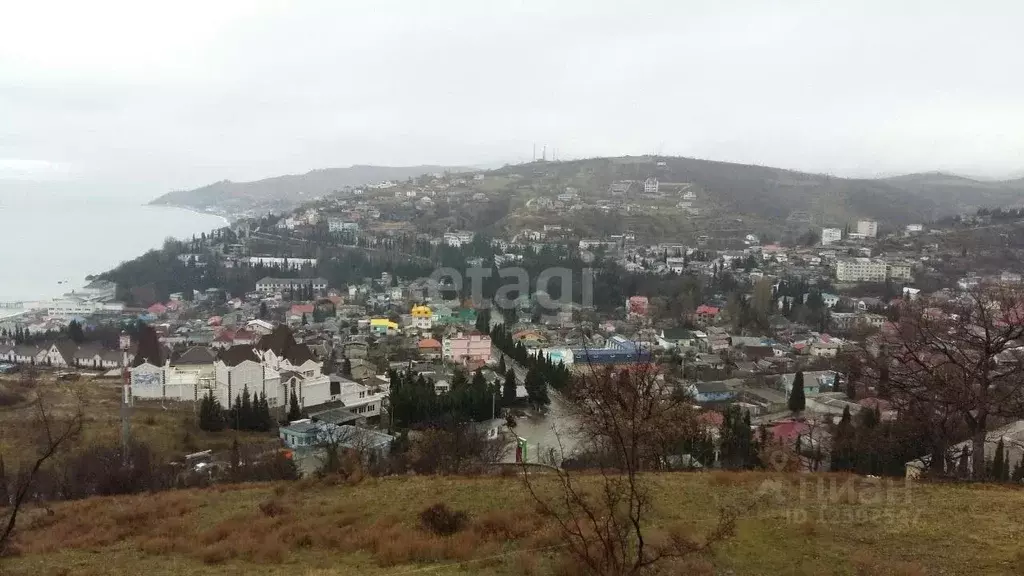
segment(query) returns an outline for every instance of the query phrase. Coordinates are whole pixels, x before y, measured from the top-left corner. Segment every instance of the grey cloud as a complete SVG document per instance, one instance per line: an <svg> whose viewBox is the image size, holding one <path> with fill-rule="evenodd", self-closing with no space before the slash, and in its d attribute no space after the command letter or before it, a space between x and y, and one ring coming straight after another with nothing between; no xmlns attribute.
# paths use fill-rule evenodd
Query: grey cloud
<svg viewBox="0 0 1024 576"><path fill-rule="evenodd" d="M1016 2L688 2L462 1L406 2L219 3L210 15L200 3L184 3L177 13L150 14L138 5L102 6L94 20L86 10L77 16L90 35L48 28L40 11L0 25L0 158L31 159L71 166L72 174L142 197L223 178L239 180L355 163L404 164L474 164L528 159L533 141L559 149L562 157L658 152L858 175L939 169L999 175L1024 169L1024 83L1015 66L1024 44L1016 28L1024 9Z"/></svg>

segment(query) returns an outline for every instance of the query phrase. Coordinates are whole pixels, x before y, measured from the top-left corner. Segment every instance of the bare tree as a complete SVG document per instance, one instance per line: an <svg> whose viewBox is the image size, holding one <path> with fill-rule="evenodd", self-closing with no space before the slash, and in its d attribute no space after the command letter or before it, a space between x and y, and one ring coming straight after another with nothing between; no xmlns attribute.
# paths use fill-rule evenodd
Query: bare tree
<svg viewBox="0 0 1024 576"><path fill-rule="evenodd" d="M12 490L8 491L10 498L6 511L6 519L0 527L0 553L5 552L16 527L18 515L25 502L33 495L36 480L43 466L56 455L66 445L73 441L81 431L83 419L80 404L73 414L65 419L54 419L47 410L45 403L40 396L35 402L36 412L36 420L33 424L39 435L38 445L33 458L20 470Z"/></svg>
<svg viewBox="0 0 1024 576"><path fill-rule="evenodd" d="M972 444L972 470L975 478L985 477L985 435L994 418L1019 418L1024 416L1024 354L1020 353L1024 334L1024 298L1020 291L997 287L979 287L955 300L945 301L921 299L903 304L899 320L886 326L877 339L869 375L881 395L890 397L901 412L912 412L930 423L935 439L932 449L932 470L941 470L948 447L959 439L949 435L959 429L958 422L965 427Z"/></svg>
<svg viewBox="0 0 1024 576"><path fill-rule="evenodd" d="M509 445L500 439L489 439L486 434L472 423L466 422L451 421L440 427L425 430L420 432L410 448L410 464L418 473L464 474L478 472L487 467L502 461L509 451Z"/></svg>
<svg viewBox="0 0 1024 576"><path fill-rule="evenodd" d="M717 526L700 540L675 533L662 537L655 536L647 524L652 508L652 495L642 476L643 471L660 468L671 451L673 426L697 427L685 397L673 390L650 364L636 364L625 371L595 370L575 380L568 401L577 421L585 448L598 453L593 462L598 474L575 474L566 469L556 468L535 480L527 465L522 466L524 483L539 509L558 524L569 555L591 574L610 576L646 574L654 571L664 560L685 558L708 551L714 544L732 535L735 528L735 511L723 511ZM544 490L543 478L554 478L554 491Z"/></svg>

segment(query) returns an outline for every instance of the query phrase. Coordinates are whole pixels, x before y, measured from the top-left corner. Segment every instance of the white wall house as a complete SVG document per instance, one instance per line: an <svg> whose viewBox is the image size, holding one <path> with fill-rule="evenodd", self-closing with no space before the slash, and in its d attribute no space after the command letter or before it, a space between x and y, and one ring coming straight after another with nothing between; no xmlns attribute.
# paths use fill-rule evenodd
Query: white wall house
<svg viewBox="0 0 1024 576"><path fill-rule="evenodd" d="M822 245L828 245L842 240L842 229L838 228L823 228L821 234L821 241Z"/></svg>
<svg viewBox="0 0 1024 576"><path fill-rule="evenodd" d="M857 233L866 238L873 238L877 236L877 231L878 225L876 221L866 220L862 220L857 222Z"/></svg>

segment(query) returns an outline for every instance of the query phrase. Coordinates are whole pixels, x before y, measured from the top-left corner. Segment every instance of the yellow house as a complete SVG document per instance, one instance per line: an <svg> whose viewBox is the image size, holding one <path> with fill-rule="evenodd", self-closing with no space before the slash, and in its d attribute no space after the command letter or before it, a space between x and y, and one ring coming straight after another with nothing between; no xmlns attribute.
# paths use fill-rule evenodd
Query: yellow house
<svg viewBox="0 0 1024 576"><path fill-rule="evenodd" d="M386 318L372 318L370 321L370 331L380 334L393 334L398 332L398 324Z"/></svg>
<svg viewBox="0 0 1024 576"><path fill-rule="evenodd" d="M412 307L411 314L414 327L421 330L430 330L432 327L432 319L433 315L432 311L428 306L422 305Z"/></svg>

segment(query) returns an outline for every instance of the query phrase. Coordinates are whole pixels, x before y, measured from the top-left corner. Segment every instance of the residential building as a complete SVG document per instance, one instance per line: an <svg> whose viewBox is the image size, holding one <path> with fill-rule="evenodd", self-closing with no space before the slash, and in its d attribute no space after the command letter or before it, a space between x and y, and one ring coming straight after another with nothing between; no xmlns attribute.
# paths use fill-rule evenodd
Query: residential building
<svg viewBox="0 0 1024 576"><path fill-rule="evenodd" d="M417 348L420 354L424 359L431 360L440 359L442 354L442 343L433 338L426 338L421 340L417 344Z"/></svg>
<svg viewBox="0 0 1024 576"><path fill-rule="evenodd" d="M442 355L445 360L461 363L474 362L487 362L491 356L491 336L475 332L464 335L460 333L454 337L444 338L442 348Z"/></svg>
<svg viewBox="0 0 1024 576"><path fill-rule="evenodd" d="M698 306L695 312L695 317L697 324L704 325L712 324L716 321L720 311L718 307L703 304Z"/></svg>
<svg viewBox="0 0 1024 576"><path fill-rule="evenodd" d="M399 330L399 327L397 323L386 318L372 318L369 323L370 331L376 334L381 335L397 334Z"/></svg>
<svg viewBox="0 0 1024 576"><path fill-rule="evenodd" d="M876 221L868 220L862 220L857 222L857 233L866 238L873 238L877 236L877 229L878 225Z"/></svg>
<svg viewBox="0 0 1024 576"><path fill-rule="evenodd" d="M836 377L836 372L829 370L822 371L811 371L803 372L803 382L805 395L810 396L831 390ZM789 373L780 375L777 386L788 397L791 392L796 373Z"/></svg>
<svg viewBox="0 0 1024 576"><path fill-rule="evenodd" d="M443 236L443 242L447 245L453 247L459 247L471 243L474 238L474 233L470 231L457 231L455 232L446 232Z"/></svg>
<svg viewBox="0 0 1024 576"><path fill-rule="evenodd" d="M268 294L291 290L300 290L312 285L314 292L322 292L326 290L328 286L327 280L320 278L280 278L266 277L256 282L256 291L261 293Z"/></svg>
<svg viewBox="0 0 1024 576"><path fill-rule="evenodd" d="M838 228L823 228L821 234L821 245L828 245L842 240L842 229Z"/></svg>
<svg viewBox="0 0 1024 576"><path fill-rule="evenodd" d="M655 194L659 192L659 183L658 179L653 177L648 177L644 182L644 192L648 194Z"/></svg>
<svg viewBox="0 0 1024 576"><path fill-rule="evenodd" d="M887 265L887 278L895 281L912 282L913 280L913 276L912 272L913 268L912 264L908 262L889 262Z"/></svg>
<svg viewBox="0 0 1024 576"><path fill-rule="evenodd" d="M294 421L279 429L279 435L284 444L290 448L300 451L314 448L322 444L333 444L354 451L364 458L384 458L389 454L391 443L395 438L386 433L346 424L339 425L326 421L306 418Z"/></svg>
<svg viewBox="0 0 1024 576"><path fill-rule="evenodd" d="M735 400L740 381L727 381L699 382L689 385L689 389L690 393L698 403L706 403L727 402Z"/></svg>
<svg viewBox="0 0 1024 576"><path fill-rule="evenodd" d="M318 259L312 258L273 257L271 256L252 256L247 259L248 265L253 266L260 265L268 267L273 267L281 269L299 269L305 266L315 267Z"/></svg>
<svg viewBox="0 0 1024 576"><path fill-rule="evenodd" d="M432 318L433 314L430 308L424 305L418 305L411 308L412 323L413 327L420 330L430 330L432 327Z"/></svg>
<svg viewBox="0 0 1024 576"><path fill-rule="evenodd" d="M329 231L333 233L358 232L359 230L359 223L353 221L335 217L330 217L328 220L328 225Z"/></svg>
<svg viewBox="0 0 1024 576"><path fill-rule="evenodd" d="M329 379L330 385L330 402L341 402L347 410L355 414L369 418L381 414L383 400L387 395L385 388L368 386L337 375L331 375Z"/></svg>
<svg viewBox="0 0 1024 576"><path fill-rule="evenodd" d="M874 260L867 258L845 258L838 259L835 265L835 275L837 280L841 282L885 282L888 268L885 262Z"/></svg>
<svg viewBox="0 0 1024 576"><path fill-rule="evenodd" d="M906 235L912 234L919 233L923 231L923 224L908 224L905 228Z"/></svg>
<svg viewBox="0 0 1024 576"><path fill-rule="evenodd" d="M209 355L191 348L175 361L159 366L146 362L132 369L130 374L131 398L194 401L207 394L211 394L226 408L246 389L252 394L264 394L270 406L286 411L293 396L301 408L323 404L331 400L330 380L322 371L322 363L315 360L308 346L296 342L290 329L281 325L270 334L261 338L257 345L236 345L220 352L213 362L212 375L209 365Z"/></svg>
<svg viewBox="0 0 1024 576"><path fill-rule="evenodd" d="M626 309L629 317L646 317L649 310L649 302L647 296L630 296L626 302Z"/></svg>

